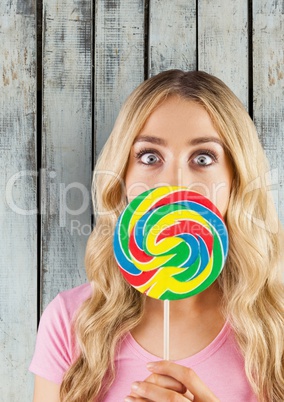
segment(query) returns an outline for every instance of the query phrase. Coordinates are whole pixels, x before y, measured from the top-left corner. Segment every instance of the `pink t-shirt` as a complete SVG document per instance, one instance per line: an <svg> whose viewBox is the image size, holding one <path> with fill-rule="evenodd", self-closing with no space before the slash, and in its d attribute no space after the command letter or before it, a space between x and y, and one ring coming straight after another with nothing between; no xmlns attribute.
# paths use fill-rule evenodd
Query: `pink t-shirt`
<svg viewBox="0 0 284 402"><path fill-rule="evenodd" d="M60 384L64 374L75 358L75 342L71 335L70 323L74 314L78 308L91 294L91 284L84 284L73 289L62 292L48 305L43 314L40 322L35 351L29 370L35 374L53 382ZM202 351L188 358L176 361L176 363L192 368L222 402L257 402L245 375L243 358L239 352L233 333L227 322L215 339ZM105 397L103 402L123 402L125 397L130 393L130 387L133 382L145 379L150 373L146 368L146 363L160 359L141 348L129 332L118 351L115 362L117 371L115 380Z"/></svg>

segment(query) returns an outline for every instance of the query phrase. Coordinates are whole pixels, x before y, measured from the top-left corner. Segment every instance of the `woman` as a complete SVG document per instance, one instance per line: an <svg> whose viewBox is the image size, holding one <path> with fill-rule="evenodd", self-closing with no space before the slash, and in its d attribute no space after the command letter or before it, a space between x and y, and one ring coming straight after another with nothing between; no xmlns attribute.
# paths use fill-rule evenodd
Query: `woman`
<svg viewBox="0 0 284 402"><path fill-rule="evenodd" d="M284 344L283 289L280 272L284 262L279 248L284 236L273 203L266 191L265 175L268 166L253 124L241 103L223 82L207 73L171 70L159 74L142 83L130 96L122 108L111 134L97 162L93 186L93 199L97 225L88 240L85 263L90 283L60 294L48 307L42 316L35 355L30 368L36 375L34 402L145 401L227 401L284 401L283 354ZM112 246L113 232L118 216L131 199L146 190L161 185L175 185L186 186L209 197L224 215L228 229L230 246L226 265L217 281L202 293L187 299L171 302L171 360L176 362L163 362L161 346L163 313L161 301L145 297L127 284L117 268ZM256 178L260 184L254 191L250 185Z"/></svg>

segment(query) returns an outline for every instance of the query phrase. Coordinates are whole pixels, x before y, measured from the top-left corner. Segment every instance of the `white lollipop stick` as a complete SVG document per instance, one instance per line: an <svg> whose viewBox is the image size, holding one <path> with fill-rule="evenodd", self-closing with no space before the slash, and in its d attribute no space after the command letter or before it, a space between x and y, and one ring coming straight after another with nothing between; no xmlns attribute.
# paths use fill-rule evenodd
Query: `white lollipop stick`
<svg viewBox="0 0 284 402"><path fill-rule="evenodd" d="M169 322L170 316L169 318L170 312L170 301L168 300L164 300L164 360L169 360Z"/></svg>

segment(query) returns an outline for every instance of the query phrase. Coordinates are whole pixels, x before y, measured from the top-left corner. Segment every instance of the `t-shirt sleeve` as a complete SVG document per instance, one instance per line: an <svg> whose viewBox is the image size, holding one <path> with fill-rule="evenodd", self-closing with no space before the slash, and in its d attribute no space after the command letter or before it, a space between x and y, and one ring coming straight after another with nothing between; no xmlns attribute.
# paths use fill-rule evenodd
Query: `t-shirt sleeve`
<svg viewBox="0 0 284 402"><path fill-rule="evenodd" d="M62 382L63 376L72 363L74 344L72 341L71 326L71 319L70 314L63 301L60 294L47 306L41 317L36 342L35 351L31 363L29 367L29 371L48 380L59 384Z"/></svg>

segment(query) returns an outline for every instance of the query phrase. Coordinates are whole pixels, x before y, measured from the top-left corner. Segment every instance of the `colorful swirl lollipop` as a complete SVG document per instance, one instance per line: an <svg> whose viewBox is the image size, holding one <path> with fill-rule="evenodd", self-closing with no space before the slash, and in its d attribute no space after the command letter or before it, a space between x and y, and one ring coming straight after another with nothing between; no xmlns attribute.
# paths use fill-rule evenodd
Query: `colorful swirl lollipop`
<svg viewBox="0 0 284 402"><path fill-rule="evenodd" d="M201 292L210 286L216 279L222 271L228 251L228 234L222 217L216 206L209 200L197 192L189 191L186 187L168 186L154 188L144 192L130 202L120 216L116 224L113 243L115 258L124 277L133 287L153 298L164 300L173 300L186 298Z"/></svg>

